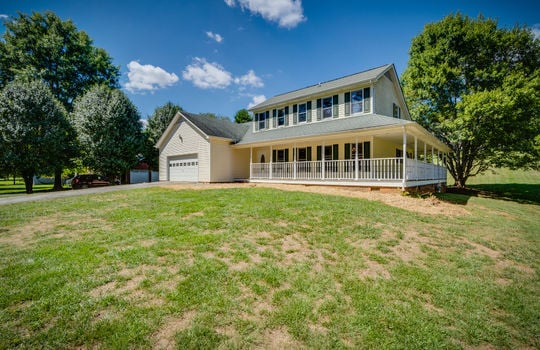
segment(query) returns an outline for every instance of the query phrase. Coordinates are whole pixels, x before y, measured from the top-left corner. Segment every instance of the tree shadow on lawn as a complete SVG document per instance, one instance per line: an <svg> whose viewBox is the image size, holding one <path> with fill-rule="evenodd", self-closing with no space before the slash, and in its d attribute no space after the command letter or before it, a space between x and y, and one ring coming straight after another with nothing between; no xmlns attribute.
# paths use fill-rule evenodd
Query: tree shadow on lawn
<svg viewBox="0 0 540 350"><path fill-rule="evenodd" d="M540 184L526 184L508 183L506 184L485 184L471 185L465 188L448 187L446 193L438 194L437 196L440 200L450 202L456 204L466 205L470 197L480 197L511 201L523 204L527 204L540 205Z"/></svg>

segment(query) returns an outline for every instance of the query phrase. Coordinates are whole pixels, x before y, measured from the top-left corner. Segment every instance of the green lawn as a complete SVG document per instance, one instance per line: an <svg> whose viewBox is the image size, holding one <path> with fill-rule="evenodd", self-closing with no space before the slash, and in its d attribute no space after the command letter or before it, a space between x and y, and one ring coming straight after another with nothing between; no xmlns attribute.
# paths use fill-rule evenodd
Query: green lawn
<svg viewBox="0 0 540 350"><path fill-rule="evenodd" d="M540 348L540 219L540 208L537 204L477 196L462 201L468 214L459 216L423 215L367 200L245 186L241 189L181 190L153 188L4 206L0 208L0 348L216 348L382 348L387 349ZM454 201L461 195L441 195Z"/></svg>
<svg viewBox="0 0 540 350"><path fill-rule="evenodd" d="M0 195L9 195L26 194L25 184L22 178L16 178L15 185L12 179L0 179ZM45 184L43 185L33 185L33 193L41 192L45 192L52 191L54 184ZM71 188L68 186L64 186L64 188Z"/></svg>

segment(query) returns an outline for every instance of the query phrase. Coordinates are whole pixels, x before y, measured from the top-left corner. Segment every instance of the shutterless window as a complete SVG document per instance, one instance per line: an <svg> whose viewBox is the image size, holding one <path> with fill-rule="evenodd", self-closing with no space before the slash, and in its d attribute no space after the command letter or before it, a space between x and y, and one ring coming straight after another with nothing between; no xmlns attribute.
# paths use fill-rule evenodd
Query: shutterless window
<svg viewBox="0 0 540 350"><path fill-rule="evenodd" d="M332 101L332 97L328 97L323 99L322 100L323 118L331 118L332 116L332 105L333 107Z"/></svg>
<svg viewBox="0 0 540 350"><path fill-rule="evenodd" d="M396 118L401 119L401 110L399 106L394 103L393 106L393 117Z"/></svg>
<svg viewBox="0 0 540 350"><path fill-rule="evenodd" d="M284 109L279 109L277 113L277 118L278 126L284 126L285 124L285 114Z"/></svg>
<svg viewBox="0 0 540 350"><path fill-rule="evenodd" d="M307 107L305 103L303 104L299 104L298 107L298 121L299 123L306 122L307 118Z"/></svg>

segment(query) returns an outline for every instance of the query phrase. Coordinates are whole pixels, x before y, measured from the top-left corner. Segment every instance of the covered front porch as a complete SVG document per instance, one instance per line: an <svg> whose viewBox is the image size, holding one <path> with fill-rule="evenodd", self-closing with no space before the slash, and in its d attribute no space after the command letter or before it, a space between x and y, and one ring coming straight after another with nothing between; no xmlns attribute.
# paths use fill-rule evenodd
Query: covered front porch
<svg viewBox="0 0 540 350"><path fill-rule="evenodd" d="M404 128L399 133L395 130L374 132L369 135L365 132L321 137L317 139L300 139L254 145L250 145L250 182L292 183L301 184L379 187L406 188L430 185L441 186L447 183L447 171L444 165L445 152L444 145L415 131Z"/></svg>

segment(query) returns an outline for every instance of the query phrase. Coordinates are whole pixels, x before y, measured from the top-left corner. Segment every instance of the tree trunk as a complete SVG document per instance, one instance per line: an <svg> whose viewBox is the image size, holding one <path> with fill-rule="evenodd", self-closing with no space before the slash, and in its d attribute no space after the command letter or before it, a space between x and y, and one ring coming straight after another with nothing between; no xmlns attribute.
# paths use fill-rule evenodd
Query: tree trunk
<svg viewBox="0 0 540 350"><path fill-rule="evenodd" d="M13 185L16 185L16 176L14 173L13 178Z"/></svg>
<svg viewBox="0 0 540 350"><path fill-rule="evenodd" d="M33 174L23 174L23 177L25 184L26 193L29 194L33 193Z"/></svg>
<svg viewBox="0 0 540 350"><path fill-rule="evenodd" d="M56 168L58 169L55 169L54 178L54 184L53 191L59 191L63 190L62 183L62 171L64 171L60 168Z"/></svg>

